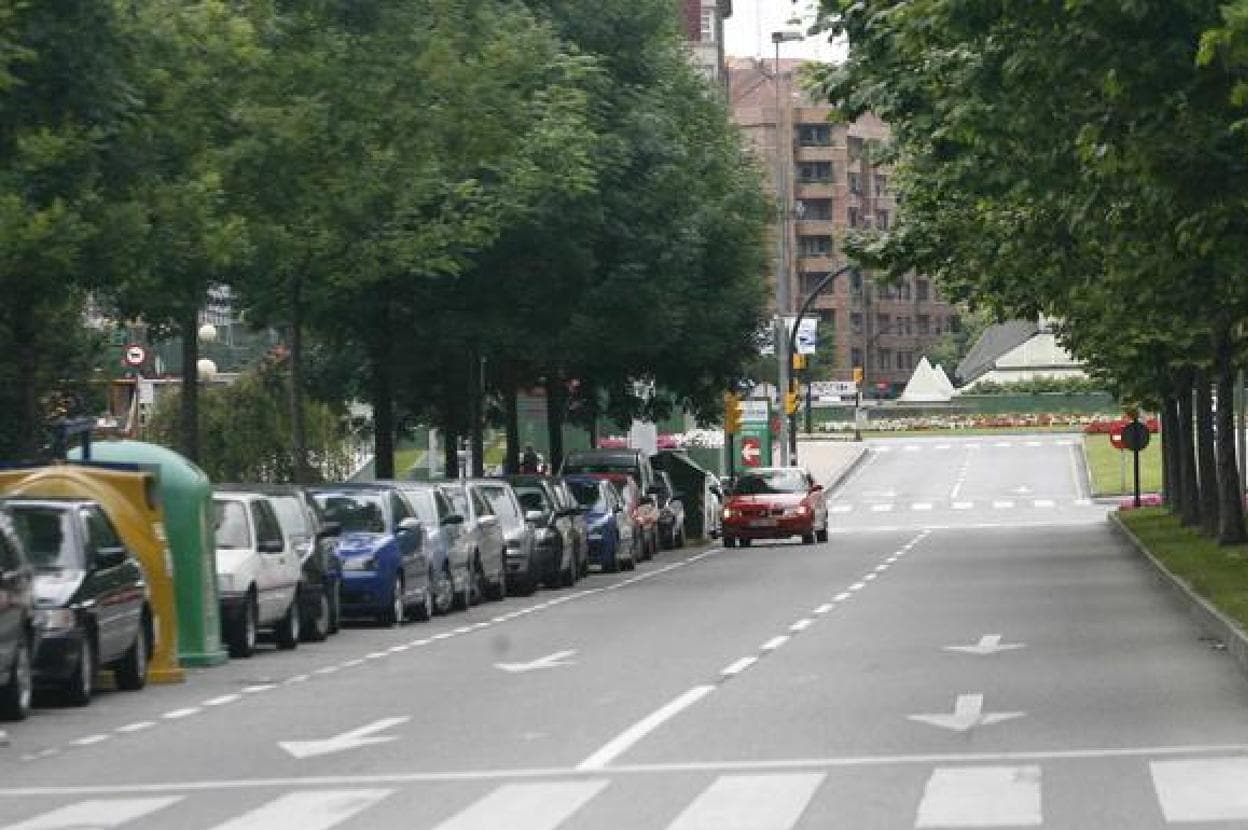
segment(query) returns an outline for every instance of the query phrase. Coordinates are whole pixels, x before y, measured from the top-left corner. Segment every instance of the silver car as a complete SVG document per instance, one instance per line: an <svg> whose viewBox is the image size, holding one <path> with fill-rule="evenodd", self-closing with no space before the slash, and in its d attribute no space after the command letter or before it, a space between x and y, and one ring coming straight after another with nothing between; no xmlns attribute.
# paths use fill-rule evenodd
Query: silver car
<svg viewBox="0 0 1248 830"><path fill-rule="evenodd" d="M497 517L479 489L482 483L477 481L439 483L439 489L446 495L457 514L463 517L462 531L471 552L471 574L468 599L473 605L483 599L500 600L506 596L506 546L503 529Z"/></svg>
<svg viewBox="0 0 1248 830"><path fill-rule="evenodd" d="M472 485L482 494L498 518L503 530L506 547L506 559L508 591L531 595L536 590L541 575L535 551L535 530L525 519L525 512L514 490L507 482L499 480L474 481Z"/></svg>

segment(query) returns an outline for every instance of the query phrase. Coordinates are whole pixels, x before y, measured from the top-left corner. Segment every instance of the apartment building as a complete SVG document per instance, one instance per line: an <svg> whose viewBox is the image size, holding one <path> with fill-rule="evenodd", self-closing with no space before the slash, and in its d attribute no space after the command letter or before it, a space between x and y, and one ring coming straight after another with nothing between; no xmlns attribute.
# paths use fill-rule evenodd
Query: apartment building
<svg viewBox="0 0 1248 830"><path fill-rule="evenodd" d="M870 114L850 124L830 122L830 107L813 99L803 88L800 75L803 62L729 58L727 64L730 100L736 122L746 132L769 174L773 190L788 208L788 219L782 223L778 214L776 233L787 234L786 262L773 268L773 284L778 284L777 273L789 281L790 314L825 276L846 264L842 245L849 232L874 228L888 229L896 214L896 202L890 184L891 169L879 160L879 147L889 136L888 126ZM842 275L813 304L820 318L821 357L831 347L836 379L850 380L857 365L863 367L868 390L878 394L898 394L927 350L946 333L960 326L958 307L942 300L932 280L913 274L897 285L880 285L871 279Z"/></svg>
<svg viewBox="0 0 1248 830"><path fill-rule="evenodd" d="M724 21L732 15L732 0L681 0L681 26L685 42L695 66L710 80L722 86L725 78Z"/></svg>

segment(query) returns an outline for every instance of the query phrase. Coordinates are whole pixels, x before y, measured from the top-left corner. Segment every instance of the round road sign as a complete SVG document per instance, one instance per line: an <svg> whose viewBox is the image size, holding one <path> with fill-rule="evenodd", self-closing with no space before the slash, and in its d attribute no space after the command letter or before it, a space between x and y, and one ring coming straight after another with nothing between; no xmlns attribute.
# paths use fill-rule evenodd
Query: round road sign
<svg viewBox="0 0 1248 830"><path fill-rule="evenodd" d="M124 361L127 366L136 367L141 366L146 360L147 355L144 347L136 344L131 344L126 346L124 353Z"/></svg>
<svg viewBox="0 0 1248 830"><path fill-rule="evenodd" d="M1150 439L1150 434L1146 425L1139 421L1131 421L1124 426L1121 432L1121 440L1126 449L1134 451L1141 451L1148 446Z"/></svg>

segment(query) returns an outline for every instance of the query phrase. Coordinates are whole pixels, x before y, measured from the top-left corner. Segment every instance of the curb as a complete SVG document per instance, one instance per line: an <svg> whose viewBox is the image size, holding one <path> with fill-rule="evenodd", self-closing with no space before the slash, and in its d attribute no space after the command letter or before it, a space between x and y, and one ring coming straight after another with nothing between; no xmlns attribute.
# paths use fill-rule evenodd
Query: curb
<svg viewBox="0 0 1248 830"><path fill-rule="evenodd" d="M1185 609L1190 617L1207 635L1220 641L1244 673L1248 675L1248 634L1234 621L1217 609L1182 579L1168 570L1163 563L1154 556L1134 533L1124 525L1116 512L1109 515L1112 526L1152 565L1154 581L1170 590L1171 594Z"/></svg>
<svg viewBox="0 0 1248 830"><path fill-rule="evenodd" d="M864 462L869 455L867 446L864 444L859 446L859 452L856 457L839 472L829 483L825 484L825 492L830 494L840 488L843 484Z"/></svg>

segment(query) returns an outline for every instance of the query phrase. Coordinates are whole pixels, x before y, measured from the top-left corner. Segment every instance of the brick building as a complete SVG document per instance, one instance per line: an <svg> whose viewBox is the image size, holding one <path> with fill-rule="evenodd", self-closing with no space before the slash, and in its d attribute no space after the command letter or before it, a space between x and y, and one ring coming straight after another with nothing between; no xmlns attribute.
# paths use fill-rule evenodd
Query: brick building
<svg viewBox="0 0 1248 830"><path fill-rule="evenodd" d="M693 62L708 79L723 85L725 74L724 37L724 20L732 15L732 0L681 0L681 29Z"/></svg>
<svg viewBox="0 0 1248 830"><path fill-rule="evenodd" d="M803 61L781 60L777 80L773 60L729 58L727 62L730 101L735 120L751 140L770 176L773 193L779 190L781 164L784 171L785 204L789 205L787 264L776 269L790 281L791 313L825 276L846 264L841 245L850 230L889 227L897 208L890 186L890 167L872 160L879 143L889 138L888 126L870 114L848 125L829 122L830 108L804 92L798 74ZM879 286L869 279L855 280L845 274L814 302L820 319L821 358L830 344L834 347L835 379L850 380L854 366L864 367L868 389L896 394L903 388L921 357L943 334L960 326L957 307L941 299L931 279L913 274L897 286Z"/></svg>

